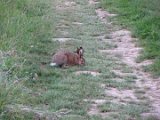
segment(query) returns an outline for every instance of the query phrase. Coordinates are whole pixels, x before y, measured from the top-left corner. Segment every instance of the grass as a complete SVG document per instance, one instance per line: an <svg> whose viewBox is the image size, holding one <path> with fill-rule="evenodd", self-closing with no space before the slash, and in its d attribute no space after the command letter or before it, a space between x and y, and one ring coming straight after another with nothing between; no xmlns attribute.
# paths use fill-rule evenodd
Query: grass
<svg viewBox="0 0 160 120"><path fill-rule="evenodd" d="M143 46L144 50L143 54L140 57L141 60L148 59L150 59L154 61L154 64L150 66L150 68L149 70L153 72L157 75L160 75L160 50L160 21L160 8L159 10L160 1L158 0L153 0L155 1L149 0L136 0L132 1L126 0L102 0L102 4L104 8L106 8L112 12L117 13L118 15L118 17L117 17L120 22L117 24L121 24L125 29L127 27L133 31L133 37L138 37L140 45Z"/></svg>
<svg viewBox="0 0 160 120"><path fill-rule="evenodd" d="M27 89L25 90L24 82L32 78L35 71L39 70L39 66L42 60L41 55L43 55L43 61L48 60L48 56L53 49L50 48L57 44L50 45L51 40L50 40L53 30L51 26L51 19L46 18L50 15L47 14L49 5L49 1L43 2L39 0L27 0L29 1L21 0L0 0L0 22L1 20L0 27L0 37L1 45L0 43L1 59L0 70L2 76L0 83L1 88L0 93L0 115L1 119L19 119L24 118L22 114L20 118L18 114L12 114L8 116L11 116L6 118L5 110L6 105L20 103L18 104L27 103L31 99L31 95L29 95ZM43 44L44 42L49 44L45 47ZM41 49L43 46L43 50Z"/></svg>
<svg viewBox="0 0 160 120"><path fill-rule="evenodd" d="M2 75L0 83L0 119L7 120L22 120L26 119L30 120L35 119L36 115L31 112L26 112L17 107L20 106L27 106L28 108L37 109L43 112L47 111L55 113L64 110L69 111L68 115L63 115L59 116L59 119L64 120L80 119L89 120L101 120L101 116L89 116L87 113L90 107L91 102L85 102L84 99L106 99L113 100L113 97L109 98L105 96L104 89L99 86L102 84L107 84L119 89L134 89L132 86L135 78L131 76L124 78L124 82L116 82L112 79L121 78L110 71L114 69L123 69L124 72L130 69L123 65L118 59L98 52L99 49L109 49L114 46L104 42L97 41L96 37L108 33L106 26L102 24L95 14L93 7L87 6L88 1L84 0L81 1L75 0L78 5L76 9L72 10L72 8L57 10L57 5L64 3L64 0L48 0L44 1L40 0L0 0L0 17L1 21L0 25L1 29L0 34L0 40L2 44L0 44L0 51L2 54L0 58L0 74ZM60 48L65 48L74 51L79 46L83 46L85 50L86 67L76 66L65 69L53 68L49 66L50 61L52 54L56 52ZM100 71L101 75L96 77L89 75L75 75L75 72L80 70L91 70ZM63 38L68 37L72 39L64 43L60 43L56 41L53 41L53 38ZM82 22L80 26L72 24L74 22ZM118 114L118 118L124 118L125 115ZM13 110L7 107L10 105L15 106ZM126 109L123 107L118 109L121 110ZM140 110L137 114L141 112Z"/></svg>
<svg viewBox="0 0 160 120"><path fill-rule="evenodd" d="M146 110L146 107L141 105L141 107L137 106L139 105L133 104L120 104L109 102L108 102L104 104L99 106L100 111L103 112L109 112L113 114L110 114L110 117L113 119L117 119L117 118L121 120L128 118L129 120L129 118L133 118L139 120L140 118L140 117L139 113L144 112L146 112L147 108ZM117 113L118 113L119 112L119 114L114 114ZM119 111L120 109L122 111Z"/></svg>

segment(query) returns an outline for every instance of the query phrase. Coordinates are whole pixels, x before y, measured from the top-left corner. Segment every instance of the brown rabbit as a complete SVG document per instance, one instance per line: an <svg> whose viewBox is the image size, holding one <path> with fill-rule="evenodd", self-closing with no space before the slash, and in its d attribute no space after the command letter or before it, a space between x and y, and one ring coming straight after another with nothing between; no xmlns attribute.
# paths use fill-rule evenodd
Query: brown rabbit
<svg viewBox="0 0 160 120"><path fill-rule="evenodd" d="M76 52L64 51L59 51L53 55L52 59L52 63L49 65L53 66L57 66L62 67L66 65L72 66L73 65L84 65L85 63L85 59L83 57L83 49L81 46L79 49L78 47Z"/></svg>

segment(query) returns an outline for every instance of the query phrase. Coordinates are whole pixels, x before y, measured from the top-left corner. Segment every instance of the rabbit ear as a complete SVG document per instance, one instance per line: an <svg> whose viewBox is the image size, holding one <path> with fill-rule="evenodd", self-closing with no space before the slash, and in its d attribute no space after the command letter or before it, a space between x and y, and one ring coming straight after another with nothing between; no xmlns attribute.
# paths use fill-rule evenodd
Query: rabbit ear
<svg viewBox="0 0 160 120"><path fill-rule="evenodd" d="M78 48L81 49L83 49L83 47Z"/></svg>
<svg viewBox="0 0 160 120"><path fill-rule="evenodd" d="M84 51L83 47L78 48L81 49L79 51L81 55L83 55Z"/></svg>
<svg viewBox="0 0 160 120"><path fill-rule="evenodd" d="M81 57L79 58L83 57L83 53L84 53L83 47L78 47L80 48L77 47L76 53Z"/></svg>

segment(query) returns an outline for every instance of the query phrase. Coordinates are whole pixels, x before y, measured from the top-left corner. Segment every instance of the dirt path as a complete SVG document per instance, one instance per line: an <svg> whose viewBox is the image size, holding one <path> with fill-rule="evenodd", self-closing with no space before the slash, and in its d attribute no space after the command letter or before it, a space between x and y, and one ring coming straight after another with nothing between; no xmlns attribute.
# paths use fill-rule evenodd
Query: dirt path
<svg viewBox="0 0 160 120"><path fill-rule="evenodd" d="M159 83L160 78L158 78L154 79L149 73L144 72L143 67L148 65L153 63L152 62L152 61L147 60L137 64L136 59L139 55L142 48L141 48L137 46L136 45L137 38L132 38L131 36L131 32L125 29L118 28L118 30L112 29L109 34L110 39L109 40L115 43L117 47L115 49L109 50L100 50L100 52L106 52L112 54L116 56L120 56L121 60L125 63L132 68L133 72L137 78L136 83L137 87L146 91L145 96L149 98L152 105L152 109L147 113L142 113L142 117L145 119L146 119L151 116L155 117L155 119L160 119L160 98L159 93L160 95L160 88L159 90L160 81ZM109 26L113 28L118 27L109 22L108 23L109 19L107 18L116 16L115 14L111 14L101 9L97 9L96 11L97 15L101 20L103 22ZM93 5L97 4L97 2L95 1L90 0L89 3ZM113 71L117 74L119 74L124 75L121 71ZM130 97L133 95L129 95Z"/></svg>
<svg viewBox="0 0 160 120"><path fill-rule="evenodd" d="M95 18L97 16L103 25L105 25L109 32L103 31L99 34L94 33L91 37L95 37L93 38L100 41L95 44L100 44L102 41L114 46L116 46L108 49L104 47L96 50L102 55L107 54L107 55L121 60L122 64L126 64L131 70L132 72L127 71L125 72L121 69L112 69L111 72L118 77L114 79L117 81L124 81L120 78L124 78L129 76L135 78L135 82L136 84L134 89L126 89L120 90L116 87L112 87L107 86L107 83L101 84L101 86L104 90L105 97L102 99L85 99L84 101L92 103L90 108L87 113L92 116L95 115L99 115L104 119L110 116L118 113L117 110L100 110L100 106L102 106L107 103L109 99L106 97L113 97L112 102L120 105L127 104L130 102L134 102L146 104L152 103L152 106L149 111L143 111L140 116L145 119L152 116L156 118L156 119L160 118L160 98L159 96L160 90L158 87L160 78L154 79L147 73L143 71L142 67L152 63L151 61L145 61L141 63L137 63L135 59L139 56L139 52L143 49L136 46L137 38L132 38L131 32L126 29L123 29L116 25L112 24L112 21L109 20L110 17L115 17L117 14L112 14L99 8L96 9L96 5L97 7L100 2L95 0L83 1L80 2L75 0L67 0L69 1L57 2L57 8L56 6L57 11L61 14L67 11L66 15L70 12L69 16L73 13L71 22L66 20L61 19L58 28L60 33L61 38L53 38L54 41L58 41L61 43L61 47L67 47L65 43L70 43L75 40L79 40L70 36L71 33L66 29L70 26L68 25L71 24L78 27L76 28L80 30L75 32L75 35L80 34L85 34L83 33L87 28L83 28L85 24L89 23L90 21L80 21L76 18L80 13L87 20L87 17L91 17ZM98 72L93 73L93 71L78 71L75 73L79 75L84 74L90 74L96 77L96 76L101 74ZM82 5L95 12L95 15L88 13L82 9ZM80 44L83 45L87 43L86 41L84 42L79 41ZM135 119L137 118L132 118L128 117L128 119ZM128 114L124 117L127 118ZM99 27L101 26L97 26L97 28ZM146 103L144 102L149 101ZM98 21L93 21L96 22Z"/></svg>
<svg viewBox="0 0 160 120"><path fill-rule="evenodd" d="M23 113L33 113L37 116L36 119L58 120L56 119L65 120L114 120L146 120L150 117L155 120L160 119L160 98L159 79L153 79L149 74L144 72L142 67L152 63L151 61L145 61L142 63L135 62L135 60L139 54L139 53L142 48L137 47L136 43L137 39L132 37L131 32L126 29L123 29L119 26L115 25L110 21L110 17L114 17L118 15L112 14L103 10L100 6L100 2L96 0L53 0L53 7L54 33L51 44L56 44L60 50L63 48L73 50L77 47L82 46L85 50L86 67L72 67L64 70L62 69L53 69L49 66L45 65L40 69L42 76L36 74L35 82L34 84L38 88L28 88L30 92L36 99L30 98L35 104L34 106L30 105L17 105L17 107L11 105L9 109L13 110L18 108ZM37 96L39 96L40 101L37 100Z"/></svg>

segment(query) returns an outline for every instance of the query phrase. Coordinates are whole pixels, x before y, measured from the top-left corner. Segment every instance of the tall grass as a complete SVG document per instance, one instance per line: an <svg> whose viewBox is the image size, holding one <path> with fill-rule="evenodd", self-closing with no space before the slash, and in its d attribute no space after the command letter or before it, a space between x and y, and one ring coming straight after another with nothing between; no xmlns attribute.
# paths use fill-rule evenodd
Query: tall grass
<svg viewBox="0 0 160 120"><path fill-rule="evenodd" d="M48 2L50 1L34 0L0 0L0 54L1 52L0 59L0 115L0 119L4 114L4 110L8 104L15 104L17 100L19 103L23 103L26 99L24 93L22 93L22 88L24 89L23 81L25 81L32 77L34 73L38 68L38 64L37 60L39 60L39 64L41 57L37 54L45 54L44 57L50 54L51 50L49 44L45 47L42 43L49 43L51 39L52 28L51 23L51 19L47 19L49 14L46 14L50 8ZM37 62L37 64L34 63ZM5 118L8 119L10 118Z"/></svg>
<svg viewBox="0 0 160 120"><path fill-rule="evenodd" d="M29 1L23 0L1 0L0 5L0 21L1 19L0 28L0 35L1 33L0 39L1 43L0 46L0 50L4 52L9 56L6 57L5 64L5 69L7 69L11 68L16 61L18 65L15 65L14 71L19 72L19 69L23 69L24 68L20 65L22 62L29 61L29 55L34 56L32 55L36 52L40 52L38 53L43 54L48 50L44 51L40 50L37 49L43 47L43 45L41 44L37 44L38 42L36 41L40 41L41 43L45 42L49 42L51 30L50 22L45 15L46 10L47 6L45 3L39 0L27 0Z"/></svg>
<svg viewBox="0 0 160 120"><path fill-rule="evenodd" d="M160 75L160 6L160 1L158 0L114 0L102 0L103 6L103 7L108 9L119 14L118 17L118 18L123 26L126 26L130 28L134 31L134 35L139 38L139 40L144 49L143 55L141 57L142 60L147 59L152 59L154 60L154 64L150 67L150 70L159 75Z"/></svg>

